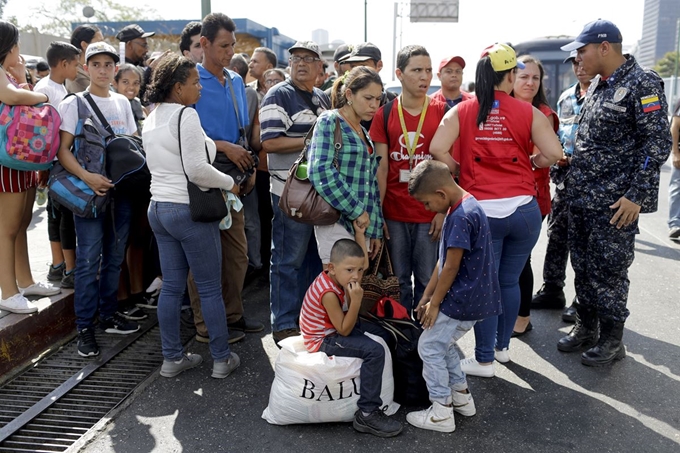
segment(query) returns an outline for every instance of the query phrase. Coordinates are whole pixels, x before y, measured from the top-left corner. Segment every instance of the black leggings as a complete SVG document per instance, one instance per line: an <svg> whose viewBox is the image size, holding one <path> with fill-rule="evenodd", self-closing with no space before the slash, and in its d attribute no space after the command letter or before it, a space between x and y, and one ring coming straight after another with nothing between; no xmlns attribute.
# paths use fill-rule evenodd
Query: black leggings
<svg viewBox="0 0 680 453"><path fill-rule="evenodd" d="M71 211L49 198L46 207L47 216L48 236L50 242L60 242L63 250L75 250L76 246L76 237L73 214ZM60 263L51 263L55 265Z"/></svg>
<svg viewBox="0 0 680 453"><path fill-rule="evenodd" d="M533 294L534 278L531 263L531 254L528 258L526 263L519 278L520 298L520 305L518 315L520 317L526 317L530 316L531 301ZM547 216L542 216L543 221Z"/></svg>

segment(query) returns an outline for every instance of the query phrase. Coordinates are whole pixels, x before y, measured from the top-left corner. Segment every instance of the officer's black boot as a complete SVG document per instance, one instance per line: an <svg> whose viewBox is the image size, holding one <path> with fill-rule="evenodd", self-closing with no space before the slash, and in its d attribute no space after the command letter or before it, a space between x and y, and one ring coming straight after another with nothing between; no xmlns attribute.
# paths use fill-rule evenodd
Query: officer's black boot
<svg viewBox="0 0 680 453"><path fill-rule="evenodd" d="M625 348L622 342L622 338L624 326L624 322L618 322L608 319L600 319L600 337L598 342L594 347L583 353L581 358L582 364L589 366L605 366L617 360L623 359L626 355Z"/></svg>
<svg viewBox="0 0 680 453"><path fill-rule="evenodd" d="M532 297L531 305L531 309L561 309L565 307L566 303L566 298L564 294L563 288L555 284L548 283L544 283L540 290Z"/></svg>
<svg viewBox="0 0 680 453"><path fill-rule="evenodd" d="M573 304L566 308L562 314L562 319L564 322L571 323L575 323L576 319L576 309L574 304L578 302L577 297L574 297L574 298L572 303Z"/></svg>
<svg viewBox="0 0 680 453"><path fill-rule="evenodd" d="M575 324L570 333L558 341L557 346L558 350L565 352L574 352L585 348L589 348L598 342L598 320L594 307L585 306L578 302L574 302L573 305L576 309L576 319Z"/></svg>

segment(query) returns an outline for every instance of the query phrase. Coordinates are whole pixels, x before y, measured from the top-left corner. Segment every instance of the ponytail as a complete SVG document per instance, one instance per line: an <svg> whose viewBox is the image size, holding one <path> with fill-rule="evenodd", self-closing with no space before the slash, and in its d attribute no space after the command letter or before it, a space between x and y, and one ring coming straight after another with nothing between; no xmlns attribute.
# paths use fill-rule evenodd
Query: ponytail
<svg viewBox="0 0 680 453"><path fill-rule="evenodd" d="M498 72L493 69L490 58L487 56L480 59L477 65L475 83L475 92L477 100L479 104L479 108L476 125L478 126L485 122L492 108L495 97L495 92L496 88L503 80L507 73L511 72L514 68Z"/></svg>

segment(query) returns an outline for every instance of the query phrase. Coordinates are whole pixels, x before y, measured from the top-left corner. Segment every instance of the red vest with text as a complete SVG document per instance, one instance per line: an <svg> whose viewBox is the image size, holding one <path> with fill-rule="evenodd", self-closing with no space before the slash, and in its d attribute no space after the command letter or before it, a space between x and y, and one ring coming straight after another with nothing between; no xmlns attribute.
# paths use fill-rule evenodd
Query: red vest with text
<svg viewBox="0 0 680 453"><path fill-rule="evenodd" d="M514 98L501 91L495 91L495 101L486 121L479 126L476 125L479 105L476 99L463 102L457 106L460 126L460 153L459 160L460 166L459 185L479 200L506 198L525 195L537 196L536 184L529 157L532 151L531 134L533 113L531 104Z"/></svg>

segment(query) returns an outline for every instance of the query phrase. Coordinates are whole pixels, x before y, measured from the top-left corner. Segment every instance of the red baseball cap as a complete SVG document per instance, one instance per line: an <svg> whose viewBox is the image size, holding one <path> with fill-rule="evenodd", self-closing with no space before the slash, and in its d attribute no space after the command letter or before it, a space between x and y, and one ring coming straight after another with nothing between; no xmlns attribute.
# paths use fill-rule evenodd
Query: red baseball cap
<svg viewBox="0 0 680 453"><path fill-rule="evenodd" d="M465 68L466 64L464 59L460 56L451 56L443 59L440 63L438 68L438 72L441 72L441 69L446 66L451 62L455 62L459 64L461 68Z"/></svg>

